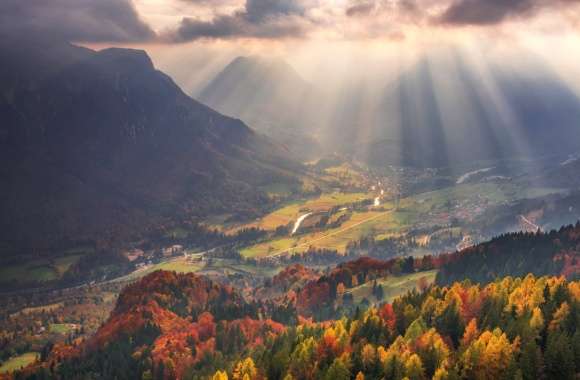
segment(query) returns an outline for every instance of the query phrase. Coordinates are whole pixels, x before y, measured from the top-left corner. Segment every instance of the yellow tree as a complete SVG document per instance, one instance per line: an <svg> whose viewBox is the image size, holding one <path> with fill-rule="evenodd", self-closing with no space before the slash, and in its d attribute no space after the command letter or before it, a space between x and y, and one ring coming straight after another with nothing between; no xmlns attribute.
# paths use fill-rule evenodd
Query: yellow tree
<svg viewBox="0 0 580 380"><path fill-rule="evenodd" d="M254 363L254 361L249 357L244 360L237 363L234 369L232 376L232 380L251 380L256 379L257 375L257 370Z"/></svg>
<svg viewBox="0 0 580 380"><path fill-rule="evenodd" d="M532 315L529 324L531 329L537 334L543 329L544 325L545 322L540 308L539 307L535 307L532 312Z"/></svg>
<svg viewBox="0 0 580 380"><path fill-rule="evenodd" d="M226 372L224 371L219 371L219 370L213 375L212 380L228 380L228 376Z"/></svg>
<svg viewBox="0 0 580 380"><path fill-rule="evenodd" d="M477 322L475 318L473 318L468 324L465 329L463 337L461 343L463 347L468 347L479 335L479 331L477 327Z"/></svg>
<svg viewBox="0 0 580 380"><path fill-rule="evenodd" d="M361 353L361 357L364 368L369 368L374 365L377 355L376 351L373 345L371 344L367 344L363 346Z"/></svg>
<svg viewBox="0 0 580 380"><path fill-rule="evenodd" d="M437 369L432 379L433 380L445 380L449 379L449 372L444 368L441 368Z"/></svg>
<svg viewBox="0 0 580 380"><path fill-rule="evenodd" d="M450 352L451 352L444 340L435 329L432 328L419 337L415 343L415 351L421 359L427 377L433 376L437 369L447 367L449 363Z"/></svg>
<svg viewBox="0 0 580 380"><path fill-rule="evenodd" d="M420 380L425 377L425 373L422 362L420 358L417 354L412 354L405 363L405 372L407 376L410 380Z"/></svg>
<svg viewBox="0 0 580 380"><path fill-rule="evenodd" d="M483 333L474 341L471 344L463 354L461 358L463 366L463 376L467 378L479 380L493 380L503 378L510 365L514 359L514 348L510 343L506 335L500 329L496 329L492 332L486 331Z"/></svg>
<svg viewBox="0 0 580 380"><path fill-rule="evenodd" d="M536 278L530 273L519 285L515 287L509 296L506 308L507 312L514 306L519 317L521 317L527 310L532 310L543 302L544 302L543 292L544 288L544 281L540 280L536 281Z"/></svg>
<svg viewBox="0 0 580 380"><path fill-rule="evenodd" d="M563 302L558 309L554 312L552 321L551 321L549 326L549 330L552 331L558 330L569 315L570 313L570 308L567 302Z"/></svg>

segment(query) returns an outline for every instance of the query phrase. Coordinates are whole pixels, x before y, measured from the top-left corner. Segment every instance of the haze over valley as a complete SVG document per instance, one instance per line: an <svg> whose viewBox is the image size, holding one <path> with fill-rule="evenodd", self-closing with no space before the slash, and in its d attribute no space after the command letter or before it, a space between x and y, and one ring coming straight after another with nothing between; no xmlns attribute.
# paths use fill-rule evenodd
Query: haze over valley
<svg viewBox="0 0 580 380"><path fill-rule="evenodd" d="M580 74L580 4L573 0L541 1L434 0L430 1L191 0L59 0L49 4L6 0L0 8L0 379L398 379L577 379L580 373Z"/></svg>

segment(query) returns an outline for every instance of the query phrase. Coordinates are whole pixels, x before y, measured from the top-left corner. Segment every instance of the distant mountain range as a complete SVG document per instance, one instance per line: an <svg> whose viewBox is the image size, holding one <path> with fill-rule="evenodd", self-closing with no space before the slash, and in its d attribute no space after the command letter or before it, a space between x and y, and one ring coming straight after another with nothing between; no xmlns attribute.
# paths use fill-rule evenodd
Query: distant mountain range
<svg viewBox="0 0 580 380"><path fill-rule="evenodd" d="M107 245L116 241L139 238L144 233L176 222L218 212L242 212L252 215L261 207L268 207L269 199L255 187L275 182L297 183L292 173L302 168L288 157L284 149L248 128L243 122L222 115L186 96L169 77L156 69L145 51L113 48L97 51L43 38L25 39L6 38L0 42L3 57L0 63L0 226L1 251L6 253L18 248L26 252L79 240L99 241Z"/></svg>
<svg viewBox="0 0 580 380"><path fill-rule="evenodd" d="M252 57L237 57L231 62L203 89L192 97L224 114L241 119L256 129L289 146L298 153L309 153L309 149L320 149L314 138L321 124L317 108L322 97L320 91L302 78L292 67L282 60L250 56Z"/></svg>
<svg viewBox="0 0 580 380"><path fill-rule="evenodd" d="M314 148L321 152L340 152L375 165L395 164L407 166L440 167L474 161L516 157L533 157L539 155L570 152L580 147L580 100L558 77L534 57L528 57L522 70L510 71L491 63L484 67L468 64L458 53L444 59L435 56L422 58L391 82L378 83L350 83L337 94L316 89L301 78L285 62L267 62L257 58L236 58L199 94L199 100L229 115L241 118L274 137L292 133L308 135L320 143Z"/></svg>
<svg viewBox="0 0 580 380"><path fill-rule="evenodd" d="M293 68L283 61L278 59L268 59L257 57L237 57L224 68L197 96L200 101L219 111L242 119L262 130L289 128L296 130L302 125L293 125L298 120L302 121L303 114L299 120L297 113L302 114L305 110L300 108L311 103L309 97L315 90L312 85L306 82Z"/></svg>

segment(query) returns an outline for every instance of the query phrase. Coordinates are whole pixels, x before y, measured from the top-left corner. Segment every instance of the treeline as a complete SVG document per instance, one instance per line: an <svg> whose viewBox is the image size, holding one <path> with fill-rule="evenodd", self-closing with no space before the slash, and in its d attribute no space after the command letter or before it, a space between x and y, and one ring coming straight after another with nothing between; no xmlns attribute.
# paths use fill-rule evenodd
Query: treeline
<svg viewBox="0 0 580 380"><path fill-rule="evenodd" d="M517 276L524 276L529 273L537 275L549 275L562 274L576 279L580 273L580 222L575 225L566 226L548 233L537 232L533 233L518 232L503 235L486 242L446 256L445 263L440 270L437 277L438 284L448 284L466 279L476 282L487 283L508 275Z"/></svg>
<svg viewBox="0 0 580 380"><path fill-rule="evenodd" d="M254 365L241 361L219 369L222 380L226 373L229 378L238 379L240 369L251 368L246 373L253 379L267 378L272 379L429 379L574 379L580 371L580 334L577 329L580 318L580 283L553 277L536 278L530 275L523 279L507 278L484 287L467 283L456 283L449 287L433 287L423 292L413 292L379 308L372 308L352 318L318 324L306 324L295 329L289 329L262 350L249 351L246 360Z"/></svg>
<svg viewBox="0 0 580 380"><path fill-rule="evenodd" d="M118 321L141 321L142 329L127 328L119 335L94 349L89 344L68 357L61 357L55 365L45 365L35 371L18 374L17 378L31 378L204 379L251 379L323 379L336 380L365 379L410 380L435 379L575 379L580 372L580 281L567 282L564 278L550 277L537 278L530 274L524 278L507 277L483 287L466 282L446 287L433 286L421 292L413 291L387 304L358 313L351 318L315 323L302 319L299 326L284 325L265 319L244 318L232 320L221 320L206 312L200 313L191 323L157 304L133 304L133 314L120 315ZM54 351L62 353L64 349L55 349L47 361L56 360ZM107 323L101 330L113 331Z"/></svg>
<svg viewBox="0 0 580 380"><path fill-rule="evenodd" d="M425 256L421 258L415 258L410 256L383 261L368 257L363 257L356 260L342 263L328 273L315 280L310 281L297 293L296 302L297 309L301 315L308 316L318 321L336 318L342 315L349 315L358 308L370 305L357 305L352 302L352 294L345 291L370 282L373 286L371 293L378 299L382 298L382 287L376 284L376 280L388 276L406 274L431 270L440 265L438 259L431 256Z"/></svg>

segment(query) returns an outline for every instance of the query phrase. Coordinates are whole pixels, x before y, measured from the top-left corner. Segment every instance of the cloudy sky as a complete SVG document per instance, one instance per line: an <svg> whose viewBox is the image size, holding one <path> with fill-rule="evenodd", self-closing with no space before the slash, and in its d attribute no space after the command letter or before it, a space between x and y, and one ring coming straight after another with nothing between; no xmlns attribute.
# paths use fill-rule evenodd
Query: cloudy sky
<svg viewBox="0 0 580 380"><path fill-rule="evenodd" d="M154 42L168 44L200 40L254 40L271 41L288 39L299 40L328 40L337 41L370 40L400 41L414 36L471 31L506 34L515 30L540 33L577 33L580 27L580 0L132 0L3 0L0 5L1 28L13 30L34 30L53 33L72 40L87 42Z"/></svg>
<svg viewBox="0 0 580 380"><path fill-rule="evenodd" d="M410 55L435 47L452 43L465 46L477 56L486 56L490 48L500 47L503 52L524 49L544 56L560 75L573 79L580 77L577 63L580 58L580 0L50 0L1 0L0 5L0 33L40 33L99 48L113 45L144 48L152 56L156 65L168 73L190 93L201 86L236 55L279 55L291 64L307 79L328 76L329 81L341 76L380 71L385 73L385 67L396 68ZM360 70L363 59L366 70Z"/></svg>

